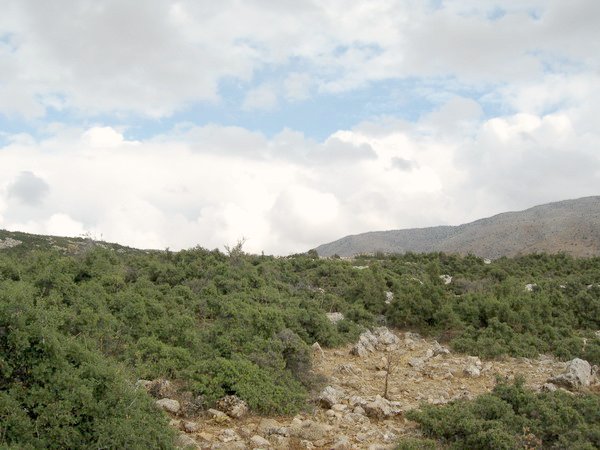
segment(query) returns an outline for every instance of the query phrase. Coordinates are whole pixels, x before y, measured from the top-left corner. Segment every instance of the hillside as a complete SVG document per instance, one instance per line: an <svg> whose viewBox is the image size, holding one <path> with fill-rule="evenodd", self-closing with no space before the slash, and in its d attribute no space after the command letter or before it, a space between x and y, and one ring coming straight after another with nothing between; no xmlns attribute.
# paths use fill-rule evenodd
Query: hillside
<svg viewBox="0 0 600 450"><path fill-rule="evenodd" d="M443 448L452 441L455 448L519 448L521 440L544 443L530 448L565 448L564 442L578 442L574 448L597 448L600 444L597 384L592 385L600 355L600 258L576 259L564 254L502 258L487 265L482 258L436 253L361 257L351 260L319 258L312 252L282 258L247 254L238 245L226 253L196 248L177 252L134 250L88 239L70 239L1 232L0 257L0 448L173 448L176 444L205 449L282 448L349 449ZM586 382L575 396L562 392L537 393L545 381L558 376L575 357L584 360ZM341 394L326 409L317 398L327 385ZM509 380L525 376L527 392L517 385L492 387L497 375ZM521 417L514 419L513 402L524 403L528 407L515 410ZM377 397L385 394L388 373L390 402ZM547 413L559 409L565 413L558 419ZM449 427L439 428L437 421L447 422ZM527 426L532 436L521 436ZM544 412L533 417L528 411Z"/></svg>
<svg viewBox="0 0 600 450"><path fill-rule="evenodd" d="M458 226L442 226L426 228L371 232L348 236L330 243L319 246L316 250L320 256L352 256L358 254L379 252L394 253L416 252L421 253L442 251L446 253L469 254L494 259L503 256L514 256L539 252L554 253L562 252L579 257L600 255L600 195L572 200L561 201L533 207L524 211L504 213Z"/></svg>

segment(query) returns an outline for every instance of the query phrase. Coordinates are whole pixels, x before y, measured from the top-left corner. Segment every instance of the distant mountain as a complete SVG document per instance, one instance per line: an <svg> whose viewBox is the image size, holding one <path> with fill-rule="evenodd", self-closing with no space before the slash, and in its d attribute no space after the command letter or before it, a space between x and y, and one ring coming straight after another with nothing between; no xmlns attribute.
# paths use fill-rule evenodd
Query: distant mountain
<svg viewBox="0 0 600 450"><path fill-rule="evenodd" d="M320 256L351 256L363 253L383 252L387 253L424 252L439 252L466 254L472 254L485 258L494 258L539 252L555 253L562 252L576 256L600 256L600 195L540 205L520 212L507 212L458 226L443 226L424 228L371 232L348 236L315 248Z"/></svg>

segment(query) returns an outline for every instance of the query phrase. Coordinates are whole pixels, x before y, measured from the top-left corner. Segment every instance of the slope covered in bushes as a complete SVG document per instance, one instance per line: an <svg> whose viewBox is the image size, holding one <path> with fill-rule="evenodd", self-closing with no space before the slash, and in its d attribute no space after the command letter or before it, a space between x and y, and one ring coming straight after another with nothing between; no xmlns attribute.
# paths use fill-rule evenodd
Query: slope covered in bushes
<svg viewBox="0 0 600 450"><path fill-rule="evenodd" d="M245 254L238 248L228 254L199 248L178 252L141 252L90 245L79 249L77 254L42 248L25 252L17 247L0 251L0 443L34 448L91 446L122 447L169 447L171 436L163 416L151 406L149 398L132 388L136 379L164 377L175 381L179 390L200 397L208 407L225 394L237 394L259 413L291 413L305 407L310 390L320 383L310 371L310 345L335 346L354 339L363 327L385 322L392 326L414 329L449 342L455 349L490 357L506 354L530 356L540 353L553 353L562 358L582 357L596 364L600 362L600 339L594 333L600 326L600 259L573 259L569 257L540 255L498 260L489 265L479 258L448 256L444 254L365 257L353 261L319 259L314 253L278 258ZM346 319L334 324L326 318L326 312L341 312ZM454 277L447 286L439 277L445 273ZM537 284L529 291L524 288L527 283Z"/></svg>

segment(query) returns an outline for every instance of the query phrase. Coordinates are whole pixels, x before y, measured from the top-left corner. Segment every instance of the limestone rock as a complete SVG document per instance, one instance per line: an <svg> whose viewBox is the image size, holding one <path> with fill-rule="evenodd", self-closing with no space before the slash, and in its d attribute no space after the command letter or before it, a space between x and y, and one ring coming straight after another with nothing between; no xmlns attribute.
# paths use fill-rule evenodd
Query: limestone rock
<svg viewBox="0 0 600 450"><path fill-rule="evenodd" d="M279 432L282 428L280 423L277 420L269 418L263 418L259 423L256 431L262 435L267 436L273 434L280 434Z"/></svg>
<svg viewBox="0 0 600 450"><path fill-rule="evenodd" d="M219 440L222 442L227 443L240 440L240 436L232 429L228 428L223 430L222 430L219 436Z"/></svg>
<svg viewBox="0 0 600 450"><path fill-rule="evenodd" d="M372 418L376 418L380 419L390 417L401 413L402 411L398 402L392 402L377 395L373 401L365 404L363 408L367 416Z"/></svg>
<svg viewBox="0 0 600 450"><path fill-rule="evenodd" d="M215 422L220 423L226 422L230 420L229 416L223 412L215 409L209 409L207 412L208 414Z"/></svg>
<svg viewBox="0 0 600 450"><path fill-rule="evenodd" d="M175 442L175 446L178 448L194 448L194 449L199 447L198 443L191 437L185 434L180 434L177 438Z"/></svg>
<svg viewBox="0 0 600 450"><path fill-rule="evenodd" d="M326 386L320 394L318 399L321 406L325 408L330 408L334 405L340 403L344 396L344 392L340 389L332 386Z"/></svg>
<svg viewBox="0 0 600 450"><path fill-rule="evenodd" d="M200 427L198 423L189 421L185 421L182 426L183 430L187 433L195 433L199 431Z"/></svg>
<svg viewBox="0 0 600 450"><path fill-rule="evenodd" d="M347 436L339 436L331 446L330 448L333 450L350 450L352 447L350 440Z"/></svg>
<svg viewBox="0 0 600 450"><path fill-rule="evenodd" d="M587 387L590 385L592 378L592 367L587 361L577 358L575 358L567 363L566 371L555 377L550 378L548 381L556 385L565 387L574 390L583 387Z"/></svg>
<svg viewBox="0 0 600 450"><path fill-rule="evenodd" d="M217 402L217 408L222 411L229 416L233 418L238 419L244 416L248 411L248 407L245 401L234 395L230 395L223 398Z"/></svg>
<svg viewBox="0 0 600 450"><path fill-rule="evenodd" d="M178 413L180 409L180 404L177 400L165 398L156 401L156 405L158 406L165 411L174 414Z"/></svg>
<svg viewBox="0 0 600 450"><path fill-rule="evenodd" d="M297 420L295 419L290 427L290 434L295 437L312 442L325 439L332 428L331 426L310 420Z"/></svg>
<svg viewBox="0 0 600 450"><path fill-rule="evenodd" d="M375 346L377 343L377 338L371 331L367 330L360 335L358 341L351 351L352 354L358 356L362 357L366 357L370 353L375 352Z"/></svg>
<svg viewBox="0 0 600 450"><path fill-rule="evenodd" d="M476 378L480 376L481 372L479 368L474 364L469 364L464 370L464 374L469 377Z"/></svg>
<svg viewBox="0 0 600 450"><path fill-rule="evenodd" d="M253 448L257 448L264 449L269 448L271 447L271 443L266 439L259 435L255 435L250 438L250 442Z"/></svg>
<svg viewBox="0 0 600 450"><path fill-rule="evenodd" d="M325 355L323 350L318 342L314 342L311 347L314 355L315 355L321 358L321 359L324 358Z"/></svg>
<svg viewBox="0 0 600 450"><path fill-rule="evenodd" d="M331 313L326 313L326 315L328 319L331 323L336 324L342 320L344 320L344 316L342 313L338 312L333 312Z"/></svg>

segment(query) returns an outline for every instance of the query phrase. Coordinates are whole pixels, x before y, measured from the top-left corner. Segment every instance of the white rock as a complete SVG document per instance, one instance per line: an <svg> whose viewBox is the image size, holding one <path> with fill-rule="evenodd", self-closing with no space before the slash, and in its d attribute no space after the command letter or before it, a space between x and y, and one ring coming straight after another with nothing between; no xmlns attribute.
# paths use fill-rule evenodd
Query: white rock
<svg viewBox="0 0 600 450"><path fill-rule="evenodd" d="M453 277L449 275L445 274L441 275L439 277L445 285L447 285L451 283Z"/></svg>
<svg viewBox="0 0 600 450"><path fill-rule="evenodd" d="M342 313L338 312L333 312L331 313L326 313L326 315L328 319L331 323L336 324L341 321L344 320L344 316Z"/></svg>
<svg viewBox="0 0 600 450"><path fill-rule="evenodd" d="M470 377L476 378L480 376L481 372L479 368L475 365L473 364L469 364L464 370L464 374Z"/></svg>
<svg viewBox="0 0 600 450"><path fill-rule="evenodd" d="M240 440L240 438L238 434L232 429L225 429L220 433L219 438L222 442L227 443Z"/></svg>
<svg viewBox="0 0 600 450"><path fill-rule="evenodd" d="M158 406L165 411L174 414L178 413L180 409L180 404L177 400L165 398L156 401L156 405Z"/></svg>
<svg viewBox="0 0 600 450"><path fill-rule="evenodd" d="M250 438L250 442L254 449L255 448L265 449L271 447L271 445L269 441L261 436L257 435L255 435Z"/></svg>
<svg viewBox="0 0 600 450"><path fill-rule="evenodd" d="M321 392L318 398L320 405L325 408L330 408L334 405L340 403L344 396L344 392L340 389L332 386L326 386Z"/></svg>
<svg viewBox="0 0 600 450"><path fill-rule="evenodd" d="M238 419L246 415L248 411L248 407L245 401L234 395L230 395L224 397L217 402L217 408L222 411L230 417Z"/></svg>
<svg viewBox="0 0 600 450"><path fill-rule="evenodd" d="M561 374L548 380L551 383L571 389L577 389L583 387L587 387L590 385L592 378L592 367L587 361L577 358L575 358L567 363L566 371Z"/></svg>

